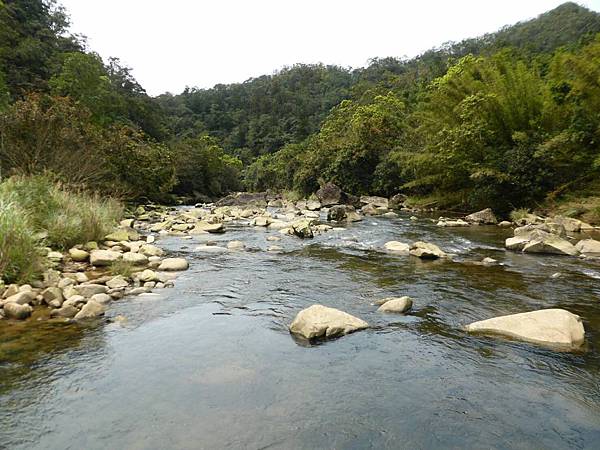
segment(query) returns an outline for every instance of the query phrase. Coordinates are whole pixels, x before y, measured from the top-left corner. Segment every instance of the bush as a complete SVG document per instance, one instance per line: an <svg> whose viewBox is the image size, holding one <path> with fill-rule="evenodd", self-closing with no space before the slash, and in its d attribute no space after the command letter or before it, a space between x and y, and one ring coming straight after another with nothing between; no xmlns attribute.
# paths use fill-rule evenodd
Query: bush
<svg viewBox="0 0 600 450"><path fill-rule="evenodd" d="M27 212L28 219L25 223L29 226L29 233L41 233L45 238L46 245L63 249L67 249L76 244L96 240L101 240L113 227L123 211L121 204L110 198L101 198L95 195L68 189L64 186L53 181L49 175L28 177L13 177L0 184L0 198L9 198L23 210Z"/></svg>
<svg viewBox="0 0 600 450"><path fill-rule="evenodd" d="M4 193L0 198L0 278L9 283L16 282L27 282L40 272L42 267L38 242L31 231L30 219L28 214L14 202L10 195Z"/></svg>

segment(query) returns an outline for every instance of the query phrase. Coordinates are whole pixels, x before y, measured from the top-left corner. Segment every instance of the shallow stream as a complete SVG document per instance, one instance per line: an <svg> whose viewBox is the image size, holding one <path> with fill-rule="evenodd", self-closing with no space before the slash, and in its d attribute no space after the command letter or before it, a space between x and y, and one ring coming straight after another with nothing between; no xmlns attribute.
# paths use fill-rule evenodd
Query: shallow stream
<svg viewBox="0 0 600 450"><path fill-rule="evenodd" d="M32 321L25 323L0 321L0 448L15 449L297 449L546 448L600 448L600 266L573 258L518 254L504 251L503 241L511 232L493 227L439 228L426 217L414 222L403 216L397 219L372 218L307 240L284 236L280 242L267 242L267 236L282 236L277 232L230 223L226 234L196 236L192 241L170 236L158 242L172 254L188 258L192 267L177 278L175 288L112 303L105 322L85 325ZM582 352L563 353L520 342L465 334L462 326L476 320L548 307L562 307L583 317L587 344ZM298 311L315 303L335 307L368 321L373 328L313 346L292 338L286 328ZM433 242L454 255L453 261L422 261L414 257L389 255L380 250L388 240ZM404 316L377 313L371 302L382 297L409 295L414 299L413 312ZM195 247L209 239L223 246L230 240L245 241L248 251L217 254L193 251ZM489 255L503 264L492 268L472 264ZM281 253L266 252L274 244L284 247ZM126 324L109 321L119 315L127 317Z"/></svg>

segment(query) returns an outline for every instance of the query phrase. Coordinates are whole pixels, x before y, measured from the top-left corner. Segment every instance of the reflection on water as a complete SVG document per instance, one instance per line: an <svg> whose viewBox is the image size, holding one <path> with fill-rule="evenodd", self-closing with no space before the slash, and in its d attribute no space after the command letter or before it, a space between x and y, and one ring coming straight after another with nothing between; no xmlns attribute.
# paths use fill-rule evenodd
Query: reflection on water
<svg viewBox="0 0 600 450"><path fill-rule="evenodd" d="M192 261L191 269L180 276L174 288L151 297L141 296L112 304L107 323L84 326L35 321L26 324L0 322L0 448L138 449L191 448L375 448L597 448L600 444L600 303L599 266L573 259L504 253L502 242L509 232L492 227L440 229L428 221L370 219L341 231L333 231L308 242L283 236L281 254L268 253L268 237L279 233L237 226L212 239L222 246L229 240L244 240L250 251L215 254L194 253L194 247L208 238L199 235L191 242L168 237L161 244ZM549 307L563 307L584 317L587 345L583 352L560 353L518 342L465 334L464 324L498 315ZM367 320L373 328L316 346L291 338L286 328L298 310L315 303L336 307ZM452 261L426 261L381 253L380 247L389 240L434 242L455 255ZM379 297L409 295L414 298L414 311L404 316L377 313L371 302ZM489 255L503 265L490 267L473 264ZM126 316L127 324L109 323L117 315Z"/></svg>

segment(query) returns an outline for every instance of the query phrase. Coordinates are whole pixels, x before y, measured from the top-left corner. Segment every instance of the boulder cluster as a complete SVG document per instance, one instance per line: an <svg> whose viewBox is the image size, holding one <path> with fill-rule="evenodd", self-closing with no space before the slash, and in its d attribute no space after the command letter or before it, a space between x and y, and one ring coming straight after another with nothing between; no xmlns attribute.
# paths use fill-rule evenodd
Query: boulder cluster
<svg viewBox="0 0 600 450"><path fill-rule="evenodd" d="M188 270L189 264L185 259L165 257L162 249L152 244L156 238L152 235L143 237L139 230L145 227L140 223L134 228L134 219L128 219L121 222L120 226L105 237L103 242L90 242L71 248L66 253L48 250L47 255L49 268L44 272L42 280L23 285L11 284L7 286L0 282L0 317L21 320L28 318L33 312L35 307L45 307L49 314L43 314L52 318L81 320L94 318L104 315L109 304L126 296L149 293L154 289L173 287L174 272Z"/></svg>

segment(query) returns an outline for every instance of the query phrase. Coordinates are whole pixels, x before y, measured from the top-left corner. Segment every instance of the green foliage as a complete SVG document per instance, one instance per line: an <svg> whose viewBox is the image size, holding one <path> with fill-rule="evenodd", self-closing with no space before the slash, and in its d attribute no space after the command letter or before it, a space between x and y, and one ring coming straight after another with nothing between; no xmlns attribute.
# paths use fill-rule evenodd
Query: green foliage
<svg viewBox="0 0 600 450"><path fill-rule="evenodd" d="M241 189L240 176L242 168L242 162L234 157L225 153L215 138L206 135L195 138L184 138L171 145L177 180L174 190L177 193L202 193L212 196L218 196L228 192Z"/></svg>
<svg viewBox="0 0 600 450"><path fill-rule="evenodd" d="M0 116L0 173L4 175L10 174L33 175L49 171L71 185L88 185L105 192L117 194L134 199L140 198L159 199L175 185L175 171L168 148L145 137L142 132L128 126L115 124L109 127L98 125L88 110L67 98L42 95L30 95L26 99L16 102Z"/></svg>
<svg viewBox="0 0 600 450"><path fill-rule="evenodd" d="M18 98L31 91L47 91L47 83L51 76L56 73L59 67L59 57L62 52L81 51L81 45L76 38L67 33L68 21L66 13L63 8L58 6L55 0L13 0L4 2L0 9L0 64L4 69L7 84L13 98Z"/></svg>
<svg viewBox="0 0 600 450"><path fill-rule="evenodd" d="M26 214L24 222L32 236L36 233L41 233L45 238L45 243L52 247L67 249L76 244L102 239L113 227L122 214L122 205L109 197L95 195L69 189L53 181L50 176L35 176L31 177L13 177L6 180L0 185L0 198L9 199L20 207Z"/></svg>
<svg viewBox="0 0 600 450"><path fill-rule="evenodd" d="M92 112L94 118L100 123L110 123L116 120L124 106L124 101L113 88L102 61L98 55L90 53L73 52L65 55L61 72L50 79L49 83L51 91L54 95L72 98Z"/></svg>

